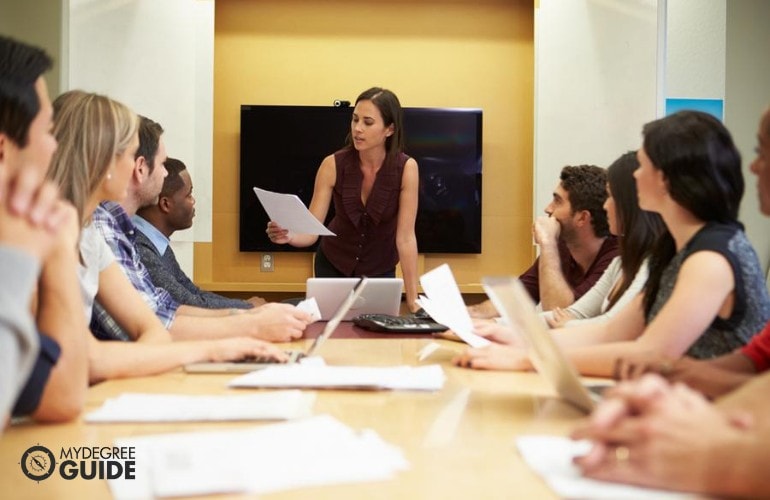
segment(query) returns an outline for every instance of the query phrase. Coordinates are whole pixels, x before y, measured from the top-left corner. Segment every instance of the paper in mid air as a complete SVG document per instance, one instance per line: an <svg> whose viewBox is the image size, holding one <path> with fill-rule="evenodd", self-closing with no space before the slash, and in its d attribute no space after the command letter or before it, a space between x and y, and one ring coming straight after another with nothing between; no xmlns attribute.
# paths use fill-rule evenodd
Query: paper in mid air
<svg viewBox="0 0 770 500"><path fill-rule="evenodd" d="M335 236L335 234L328 229L320 222L316 219L303 203L297 195L277 193L254 187L253 189L257 197L271 220L277 223L285 229L302 234L312 234L326 236Z"/></svg>

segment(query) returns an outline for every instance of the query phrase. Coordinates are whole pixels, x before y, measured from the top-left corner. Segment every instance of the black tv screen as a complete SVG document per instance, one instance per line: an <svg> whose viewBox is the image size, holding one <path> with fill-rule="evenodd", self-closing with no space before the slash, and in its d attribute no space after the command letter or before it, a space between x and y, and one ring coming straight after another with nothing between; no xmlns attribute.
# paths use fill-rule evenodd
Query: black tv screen
<svg viewBox="0 0 770 500"><path fill-rule="evenodd" d="M308 207L312 196L316 172L324 157L343 147L350 127L353 107L241 105L240 165L240 252L310 251L314 248L297 249L288 245L276 245L270 242L264 230L269 219L253 192L253 187L284 193L295 193ZM476 109L439 108L404 108L405 152L418 162L420 183L416 233L419 253L481 253L482 110ZM334 214L332 205L326 224Z"/></svg>

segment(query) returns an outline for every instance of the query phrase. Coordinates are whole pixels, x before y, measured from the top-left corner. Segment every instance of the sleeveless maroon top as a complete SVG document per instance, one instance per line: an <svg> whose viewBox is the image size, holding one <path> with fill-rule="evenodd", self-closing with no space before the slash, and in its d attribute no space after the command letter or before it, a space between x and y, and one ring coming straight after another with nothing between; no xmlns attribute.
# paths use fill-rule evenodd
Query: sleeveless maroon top
<svg viewBox="0 0 770 500"><path fill-rule="evenodd" d="M335 153L336 171L336 180L332 196L335 214L328 227L337 235L322 237L320 245L323 253L332 265L346 276L359 276L363 275L376 276L391 271L399 260L396 245L396 234L402 175L405 163L410 157L400 152L393 161L384 164L377 174L370 194L364 206L361 200L361 193L363 177L360 167L358 152L353 148L346 148Z"/></svg>

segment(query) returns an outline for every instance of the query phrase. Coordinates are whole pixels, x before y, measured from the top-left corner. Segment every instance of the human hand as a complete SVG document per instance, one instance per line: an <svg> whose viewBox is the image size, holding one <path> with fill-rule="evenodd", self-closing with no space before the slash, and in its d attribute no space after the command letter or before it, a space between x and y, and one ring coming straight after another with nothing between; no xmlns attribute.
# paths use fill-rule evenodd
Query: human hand
<svg viewBox="0 0 770 500"><path fill-rule="evenodd" d="M304 331L308 324L312 323L312 319L310 315L291 305L279 303L268 303L252 310L247 316L254 319L258 326L256 336L261 339L273 342L288 342L302 337Z"/></svg>
<svg viewBox="0 0 770 500"><path fill-rule="evenodd" d="M263 305L267 303L267 302L264 298L257 296L253 296L246 300L246 301L250 303L255 308Z"/></svg>
<svg viewBox="0 0 770 500"><path fill-rule="evenodd" d="M292 239L292 235L290 231L281 227L277 222L269 221L267 227L266 232L271 242L278 244L285 244L290 243Z"/></svg>
<svg viewBox="0 0 770 500"><path fill-rule="evenodd" d="M35 257L41 261L46 259L54 247L58 245L70 245L75 248L79 231L79 226L76 212L70 204L59 199L57 189L50 184L46 183L31 202L26 213L20 215L10 210L6 205L0 204L0 243L16 248Z"/></svg>
<svg viewBox="0 0 770 500"><path fill-rule="evenodd" d="M575 315L567 310L562 308L556 307L551 311L551 315L546 317L546 321L551 328L557 328L564 327L567 322L575 319Z"/></svg>
<svg viewBox="0 0 770 500"><path fill-rule="evenodd" d="M482 319L491 319L499 316L499 313L491 302L488 300L474 305L467 306L468 312L471 318Z"/></svg>
<svg viewBox="0 0 770 500"><path fill-rule="evenodd" d="M672 387L657 375L646 375L637 381L623 383L608 391L603 402L595 411L588 422L573 432L573 438L594 440L595 444L588 454L575 460L585 475L598 479L636 484L653 487L702 491L722 466L724 457L716 455L715 451L725 449L726 443L743 438L742 433L751 426L751 420L744 415L726 416L698 394L680 383Z"/></svg>
<svg viewBox="0 0 770 500"><path fill-rule="evenodd" d="M468 348L465 352L453 359L453 364L461 367L477 369L492 370L528 370L532 368L530 361L526 353L523 349L497 344L493 344L480 348Z"/></svg>
<svg viewBox="0 0 770 500"><path fill-rule="evenodd" d="M544 245L555 245L560 235L561 227L558 221L554 218L550 216L540 216L536 218L532 228L533 238L536 244L543 246Z"/></svg>
<svg viewBox="0 0 770 500"><path fill-rule="evenodd" d="M235 337L231 338L210 341L208 360L216 362L223 361L240 360L251 357L268 357L276 360L280 362L284 362L288 361L288 356L284 351L267 342L247 337Z"/></svg>
<svg viewBox="0 0 770 500"><path fill-rule="evenodd" d="M492 320L481 320L475 319L473 322L473 332L482 337L496 343L520 348L524 348L525 344L522 341L520 336L512 326L499 323Z"/></svg>
<svg viewBox="0 0 770 500"><path fill-rule="evenodd" d="M633 357L618 359L615 364L614 377L619 380L635 379L646 373L657 373L664 377L671 382L681 382L698 391L708 398L713 399L735 389L750 379L753 374L738 371L728 370L715 365L708 360L697 360L686 356L675 360L657 356L643 355L638 355Z"/></svg>

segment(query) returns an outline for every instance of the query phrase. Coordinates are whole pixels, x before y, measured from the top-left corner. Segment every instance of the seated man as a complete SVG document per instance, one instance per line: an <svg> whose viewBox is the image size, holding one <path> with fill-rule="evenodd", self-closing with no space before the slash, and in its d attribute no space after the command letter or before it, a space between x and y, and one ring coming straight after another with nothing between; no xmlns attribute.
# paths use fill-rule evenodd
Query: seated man
<svg viewBox="0 0 770 500"><path fill-rule="evenodd" d="M145 117L140 117L139 132L139 146L135 156L134 170L127 189L127 196L121 204L110 202L102 202L93 213L92 223L108 244L123 272L176 340L195 340L245 336L276 342L285 342L301 337L310 319L310 315L290 305L271 303L250 310L234 309L206 309L194 306L182 305L172 298L169 292L153 283L146 268L141 261L135 243L137 230L130 217L140 208L157 203L166 173L163 163L166 159L165 147L162 137L163 129L159 124ZM97 300L93 305L91 331L97 338L129 340L128 336Z"/></svg>
<svg viewBox="0 0 770 500"><path fill-rule="evenodd" d="M76 274L78 222L75 207L61 200L54 185L44 179L57 143L52 134L52 107L42 74L52 66L52 60L40 49L0 35L0 203L0 274L3 278L0 291L0 428L11 407L15 416L30 416L41 421L62 421L74 418L83 408L87 386L87 352L85 338L81 333L85 326ZM30 312L30 302L35 310L34 317Z"/></svg>
<svg viewBox="0 0 770 500"><path fill-rule="evenodd" d="M200 289L185 273L181 268L170 245L170 238L175 231L191 228L195 214L192 179L184 163L177 159L167 158L164 163L167 173L157 203L140 208L132 219L138 231L136 235L136 245L142 262L147 269L154 284L168 291L178 303L213 309L223 309L227 308L248 309L266 303L259 297L252 297L248 301L230 298Z"/></svg>
<svg viewBox="0 0 770 500"><path fill-rule="evenodd" d="M565 166L561 172L560 181L553 193L553 199L545 210L546 216L538 217L533 226L534 241L540 248L540 255L533 264L520 278L533 300L540 303L542 310L546 311L570 305L593 287L614 257L618 256L618 245L615 237L610 236L606 213L602 207L607 197L606 184L607 180L605 170L593 165ZM488 299L480 304L469 306L469 313L476 318L491 318L499 315Z"/></svg>

